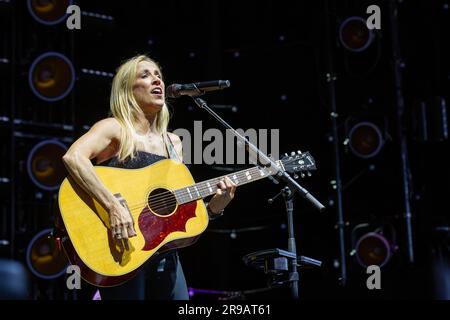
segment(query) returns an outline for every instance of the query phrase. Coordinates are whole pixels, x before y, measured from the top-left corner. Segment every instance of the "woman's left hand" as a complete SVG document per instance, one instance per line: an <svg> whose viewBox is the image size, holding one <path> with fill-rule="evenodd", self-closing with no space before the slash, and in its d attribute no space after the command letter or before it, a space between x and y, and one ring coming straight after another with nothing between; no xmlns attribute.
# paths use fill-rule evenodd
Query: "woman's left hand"
<svg viewBox="0 0 450 320"><path fill-rule="evenodd" d="M215 194L209 202L209 209L214 213L218 213L223 210L234 197L236 186L227 176L223 179L217 184L218 189Z"/></svg>

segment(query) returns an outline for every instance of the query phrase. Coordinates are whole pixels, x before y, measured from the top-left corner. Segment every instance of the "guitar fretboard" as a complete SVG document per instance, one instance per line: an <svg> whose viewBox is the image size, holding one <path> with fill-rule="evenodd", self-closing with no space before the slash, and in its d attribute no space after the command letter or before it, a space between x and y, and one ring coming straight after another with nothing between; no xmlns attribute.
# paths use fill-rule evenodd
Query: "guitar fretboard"
<svg viewBox="0 0 450 320"><path fill-rule="evenodd" d="M218 189L217 184L226 176L238 186L262 179L268 176L276 173L276 170L269 168L252 167L252 168L247 169L230 174L222 176L201 182L190 186L175 190L174 193L178 203L181 204L187 203L193 201L207 197L216 193L217 189ZM279 162L276 163L280 166Z"/></svg>

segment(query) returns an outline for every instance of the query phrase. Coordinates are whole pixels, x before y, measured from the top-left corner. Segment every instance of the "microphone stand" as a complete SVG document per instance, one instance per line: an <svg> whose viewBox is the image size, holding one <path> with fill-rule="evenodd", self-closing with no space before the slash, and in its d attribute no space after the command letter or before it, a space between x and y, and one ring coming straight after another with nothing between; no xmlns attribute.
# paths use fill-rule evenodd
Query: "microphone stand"
<svg viewBox="0 0 450 320"><path fill-rule="evenodd" d="M286 172L279 169L277 164L270 158L261 151L255 146L251 143L243 136L241 135L210 108L204 100L198 97L192 97L197 105L201 108L206 110L209 113L226 128L231 130L232 134L244 143L246 152L251 156L250 151L251 151L257 154L258 164L277 170L276 178L285 182L288 186L293 192L297 191L301 196L310 202L321 212L325 210L325 206L318 201L314 196L309 193L309 191L304 188L299 184ZM259 159L262 159L266 164L260 164Z"/></svg>
<svg viewBox="0 0 450 320"><path fill-rule="evenodd" d="M293 196L294 194L290 187L286 186L276 195L272 198L268 199L269 204L272 204L279 195L283 196L285 203L287 216L288 236L288 251L294 253L294 257L290 259L290 271L288 275L288 281L292 283L291 288L291 292L293 299L298 299L299 295L298 288L299 274L297 270L298 263L297 262L297 256L296 243L294 234L293 221Z"/></svg>
<svg viewBox="0 0 450 320"><path fill-rule="evenodd" d="M211 109L203 99L195 96L191 96L198 107L204 109L226 128L231 130L232 134L240 141L244 144L246 150L250 157L253 157L256 153L258 166L259 165L272 168L277 172L275 176L276 180L284 181L286 185L277 196L271 199L272 200L282 193L286 203L288 230L288 250L296 256L291 259L289 277L288 281L292 282L291 289L292 295L294 299L298 299L298 284L299 276L297 270L297 261L296 242L294 237L293 216L293 196L295 192L297 192L321 212L325 210L325 206L321 203L286 172L280 169L276 163L264 153L240 134ZM264 165L260 163L261 158L264 162Z"/></svg>

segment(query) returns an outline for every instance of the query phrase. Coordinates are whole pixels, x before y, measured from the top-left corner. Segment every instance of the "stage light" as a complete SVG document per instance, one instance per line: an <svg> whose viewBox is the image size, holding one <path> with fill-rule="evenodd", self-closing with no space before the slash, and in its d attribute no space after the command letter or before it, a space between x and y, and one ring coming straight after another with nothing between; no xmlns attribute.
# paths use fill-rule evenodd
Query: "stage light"
<svg viewBox="0 0 450 320"><path fill-rule="evenodd" d="M363 267L366 268L371 265L375 265L382 267L387 264L394 254L398 249L396 238L396 231L392 224L386 223L380 225L368 223L362 223L352 228L351 237L352 250L350 255L356 257L356 261Z"/></svg>
<svg viewBox="0 0 450 320"><path fill-rule="evenodd" d="M27 163L27 171L32 181L40 188L50 191L57 190L67 174L65 167L62 161L62 157L65 153L67 149L65 145L58 141L54 140L46 140L39 143L33 147L28 156Z"/></svg>
<svg viewBox="0 0 450 320"><path fill-rule="evenodd" d="M374 123L366 121L358 123L351 128L348 135L348 144L353 154L361 158L369 158L373 157L379 153L381 149L384 144L384 139L381 130Z"/></svg>
<svg viewBox="0 0 450 320"><path fill-rule="evenodd" d="M59 23L65 20L67 15L66 10L73 2L72 0L27 0L27 4L28 10L33 18L40 23L47 25L54 25Z"/></svg>
<svg viewBox="0 0 450 320"><path fill-rule="evenodd" d="M340 26L339 31L339 39L342 45L348 50L354 52L361 52L367 49L373 41L374 35L372 30L368 29L366 24L366 20L360 17L352 16L343 21Z"/></svg>
<svg viewBox="0 0 450 320"><path fill-rule="evenodd" d="M73 65L67 57L57 52L47 52L35 59L30 68L28 75L29 84L34 94L42 100L51 102L60 100L66 97L72 90L75 82L75 73Z"/></svg>
<svg viewBox="0 0 450 320"><path fill-rule="evenodd" d="M390 259L392 255L391 245L387 239L382 235L378 233L374 232L369 232L361 237L356 244L355 249L355 253L358 263L365 268L371 265L376 265L380 267L384 266Z"/></svg>
<svg viewBox="0 0 450 320"><path fill-rule="evenodd" d="M28 246L26 256L27 264L31 272L36 276L43 279L54 279L59 277L65 273L68 265L68 260L62 251L58 247L55 239L52 235L52 229L45 229L36 234L30 242Z"/></svg>

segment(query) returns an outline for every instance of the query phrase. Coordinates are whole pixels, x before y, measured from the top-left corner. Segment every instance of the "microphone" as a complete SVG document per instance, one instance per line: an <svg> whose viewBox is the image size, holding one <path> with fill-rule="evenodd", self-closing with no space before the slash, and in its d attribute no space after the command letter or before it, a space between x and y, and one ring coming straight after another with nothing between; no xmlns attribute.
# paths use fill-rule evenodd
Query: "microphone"
<svg viewBox="0 0 450 320"><path fill-rule="evenodd" d="M214 81L200 82L188 84L172 84L166 88L166 95L171 98L177 98L183 95L185 95L193 97L202 95L206 92L219 90L230 87L230 82L227 80L216 80Z"/></svg>

